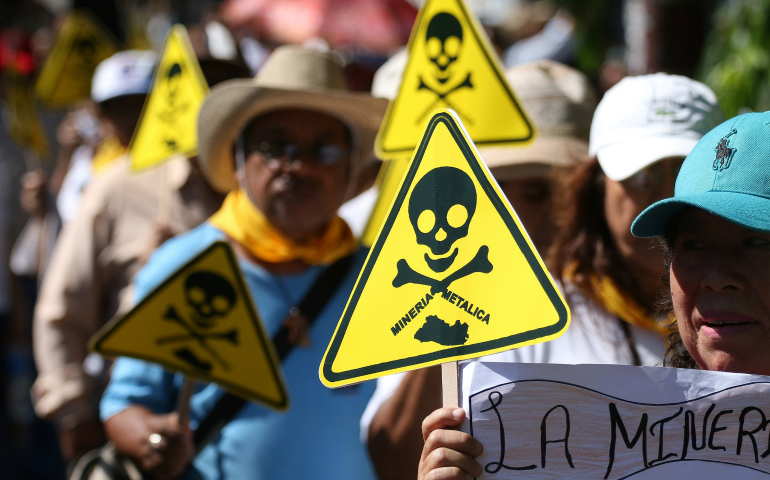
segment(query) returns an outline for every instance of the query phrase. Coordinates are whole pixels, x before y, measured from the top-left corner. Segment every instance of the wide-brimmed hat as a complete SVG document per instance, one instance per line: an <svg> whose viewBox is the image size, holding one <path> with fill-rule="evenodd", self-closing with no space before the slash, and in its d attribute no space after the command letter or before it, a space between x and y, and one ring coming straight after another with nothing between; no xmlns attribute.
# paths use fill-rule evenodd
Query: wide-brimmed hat
<svg viewBox="0 0 770 480"><path fill-rule="evenodd" d="M507 69L505 75L513 90L537 128L538 135L532 143L523 147L491 147L479 148L479 153L496 178L500 181L546 174L555 166L567 166L587 157L590 126L597 103L596 95L587 77L575 69L551 60L540 60Z"/></svg>
<svg viewBox="0 0 770 480"><path fill-rule="evenodd" d="M770 112L744 114L727 121L712 130L701 139L684 162L677 177L674 197L657 202L645 210L636 218L631 227L632 234L638 237L650 237L663 235L671 221L688 207L696 207L748 229L770 233L770 140Z"/></svg>
<svg viewBox="0 0 770 480"><path fill-rule="evenodd" d="M372 161L374 140L387 106L387 100L372 97L367 93L352 92L348 88L342 67L330 53L316 51L296 46L283 46L276 49L253 79L238 79L224 82L214 87L200 110L198 124L200 166L210 185L217 190L224 193L237 188L233 147L237 135L250 120L270 111L289 109L302 109L322 112L340 120L350 128L353 135L354 151L351 159L359 168Z"/></svg>
<svg viewBox="0 0 770 480"><path fill-rule="evenodd" d="M590 155L597 157L605 175L616 182L626 179L650 165L666 158L687 156L704 135L723 121L724 117L715 94L708 86L683 76L657 73L643 76L626 77L606 92L595 113L591 129Z"/></svg>

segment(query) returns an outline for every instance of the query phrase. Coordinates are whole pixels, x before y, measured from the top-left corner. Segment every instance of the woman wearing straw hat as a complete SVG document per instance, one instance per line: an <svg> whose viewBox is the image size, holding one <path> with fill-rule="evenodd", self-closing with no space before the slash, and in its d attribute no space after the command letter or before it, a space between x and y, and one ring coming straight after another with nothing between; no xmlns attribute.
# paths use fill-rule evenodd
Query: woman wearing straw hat
<svg viewBox="0 0 770 480"><path fill-rule="evenodd" d="M144 471L156 478L269 478L373 478L372 469L358 437L358 421L375 386L366 383L340 391L327 389L318 381L317 368L365 257L344 221L335 214L340 205L358 192L361 175L371 164L374 138L387 101L348 91L341 68L329 55L294 46L277 49L254 80L228 81L213 89L199 115L200 156L203 171L214 188L228 194L221 210L200 227L162 245L136 279L137 299L146 295L176 269L217 240L226 240L233 246L263 322L272 336L278 332L328 266L352 254L353 261L338 287L311 325L293 330L288 342L294 346L281 362L293 405L282 415L248 402L194 460L189 426L177 426L173 410L181 379L156 365L133 359L119 358L100 407L107 432L119 452L131 458ZM214 385L200 386L191 399L191 421L200 423L224 393Z"/></svg>

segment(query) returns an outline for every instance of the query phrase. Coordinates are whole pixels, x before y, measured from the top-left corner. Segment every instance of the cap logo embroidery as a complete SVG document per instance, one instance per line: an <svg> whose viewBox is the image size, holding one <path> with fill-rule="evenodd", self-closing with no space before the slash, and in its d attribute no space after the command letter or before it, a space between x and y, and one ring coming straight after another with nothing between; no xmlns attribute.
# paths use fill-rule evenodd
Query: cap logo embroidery
<svg viewBox="0 0 770 480"><path fill-rule="evenodd" d="M713 169L720 172L728 168L737 149L728 147L729 137L738 133L734 128L732 131L722 138L715 149L716 153L716 158L713 164Z"/></svg>
<svg viewBox="0 0 770 480"><path fill-rule="evenodd" d="M647 122L652 123L681 124L690 121L690 112L685 104L669 98L654 98L647 103Z"/></svg>

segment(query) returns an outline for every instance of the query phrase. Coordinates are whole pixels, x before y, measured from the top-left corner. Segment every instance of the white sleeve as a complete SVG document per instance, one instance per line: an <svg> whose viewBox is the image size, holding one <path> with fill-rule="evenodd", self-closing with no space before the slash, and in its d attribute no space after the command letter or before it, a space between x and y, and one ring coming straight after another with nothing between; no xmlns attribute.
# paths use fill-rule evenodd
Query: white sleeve
<svg viewBox="0 0 770 480"><path fill-rule="evenodd" d="M374 417L380 406L391 397L398 388L408 372L404 372L383 377L377 379L377 386L375 391L370 399L364 412L360 420L360 435L362 443L366 444L368 440L368 436L369 428Z"/></svg>
<svg viewBox="0 0 770 480"><path fill-rule="evenodd" d="M548 363L548 353L549 349L547 343L540 343L485 356L480 358L479 361L490 362L521 363Z"/></svg>

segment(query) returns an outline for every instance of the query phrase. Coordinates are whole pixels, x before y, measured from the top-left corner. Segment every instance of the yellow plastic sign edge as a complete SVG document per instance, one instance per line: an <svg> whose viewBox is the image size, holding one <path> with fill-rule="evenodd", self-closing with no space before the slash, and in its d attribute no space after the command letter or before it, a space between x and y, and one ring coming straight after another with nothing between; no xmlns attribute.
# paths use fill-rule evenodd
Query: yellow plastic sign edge
<svg viewBox="0 0 770 480"><path fill-rule="evenodd" d="M141 127L159 74L159 68L169 40L172 35L176 35L183 50L185 50L190 64L192 75L196 77L200 83L204 88L204 92L207 94L209 90L208 84L204 76L188 35L186 28L180 24L174 24L165 39L153 76L151 89L143 105L142 111L129 143L128 152L130 156L136 139ZM145 171L159 166L172 157L176 155L184 155L189 158L198 154L198 147L187 151L182 151L174 153L163 159L152 164L137 168L135 163L132 158L130 162L131 171L135 173Z"/></svg>
<svg viewBox="0 0 770 480"><path fill-rule="evenodd" d="M486 189L495 186L501 191L498 184L481 158L467 131L456 113L449 109L440 109L433 112L424 129L419 147L415 150L391 204L386 219L381 225L341 317L319 367L319 376L323 384L330 388L337 388L387 375L418 369L453 361L465 360L510 350L514 344L517 348L553 340L564 334L571 321L571 314L568 306L525 230L519 228L520 222L517 215L505 197L500 197L493 191L488 196L498 212L509 214L502 219L508 227L559 316L558 321L553 325L492 341L466 346L455 346L415 357L392 361L340 373L331 370L354 310L350 307L358 302L375 262L387 239L383 231L390 231L405 201L408 190L403 187L413 182L433 132L440 122L445 124L470 166L481 186Z"/></svg>
<svg viewBox="0 0 770 480"><path fill-rule="evenodd" d="M157 358L141 355L130 357L161 365L165 369L173 373L180 372L188 376L202 381L215 383L227 391L248 400L254 400L276 411L287 411L290 405L287 385L274 346L259 318L247 286L242 275L232 247L224 241L217 241L177 270L123 316L114 318L105 325L90 338L88 345L89 351L110 358L126 356L125 352L103 348L101 344L113 331L130 318L170 284L190 265L196 263L216 249L224 248L228 261L236 273L236 280L242 292L246 293L244 301L249 312L251 320L257 319L253 325L258 339L270 360L270 371L278 385L282 395L282 401L276 403L270 400L247 391L236 385L202 376L199 371L178 365L166 366Z"/></svg>
<svg viewBox="0 0 770 480"><path fill-rule="evenodd" d="M378 195L376 200L360 238L360 243L366 247L371 247L375 240L383 219L386 217L390 205L398 190L399 183L405 172L409 162L409 158L385 160L375 181L375 186L378 190ZM384 200L386 197L390 199L386 204ZM396 172L400 172L400 176L396 178ZM379 219L379 225L375 224ZM401 164L403 162L403 169Z"/></svg>
<svg viewBox="0 0 770 480"><path fill-rule="evenodd" d="M453 0L458 3L465 16L472 24L472 33L478 42L488 61L516 107L521 113L523 119L531 132L527 138L496 141L478 142L478 146L496 146L500 147L517 145L522 146L529 144L534 140L537 134L535 124L529 118L524 107L518 100L503 74L497 55L492 53L494 49L486 34L480 34L485 31L479 20L466 6L464 0ZM411 154L417 146L388 151L381 146L390 124L390 119L396 104L402 96L402 91L405 87L402 76L402 81L395 99L389 101L386 112L375 139L375 152L378 158L385 160L403 158L404 154ZM407 44L406 51L409 56L403 74L405 75L410 63L413 44L416 40L426 9L433 0L424 0L421 5Z"/></svg>
<svg viewBox="0 0 770 480"><path fill-rule="evenodd" d="M22 108L30 108L29 113L32 120L30 126L32 130L36 130L38 135L40 135L40 144L36 145L32 144L25 144L19 141L15 136L15 131L19 126L19 122L15 118L6 127L7 132L12 143L18 148L37 157L39 159L48 159L51 155L51 150L48 138L36 107L34 95L34 86L22 85L19 77L15 75L10 77L12 81L6 85L6 107L9 115L12 113L17 115L20 110L19 105L26 105ZM27 100L10 99L14 94L27 97ZM15 109L10 106L14 104Z"/></svg>

